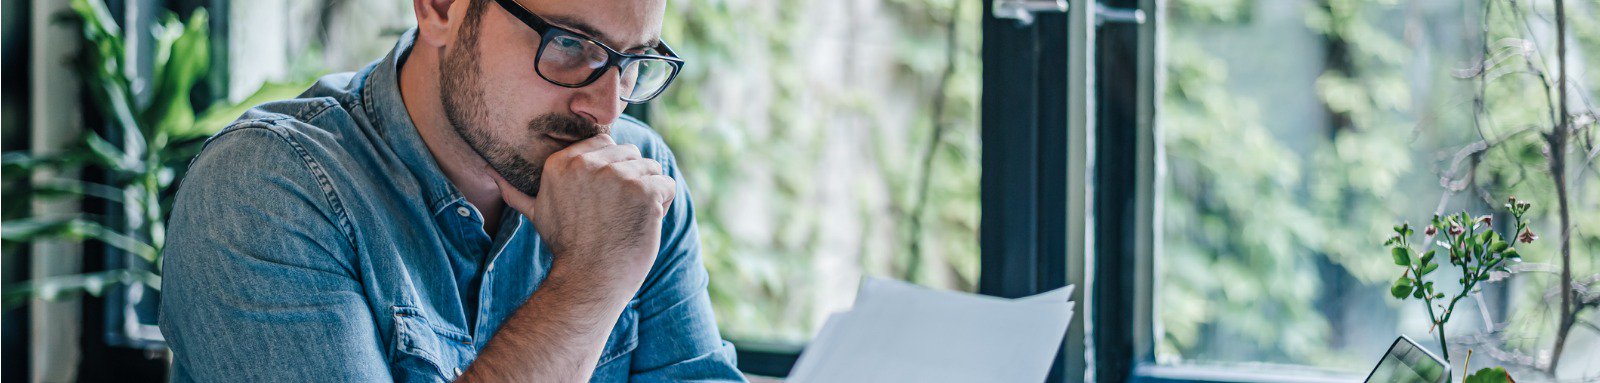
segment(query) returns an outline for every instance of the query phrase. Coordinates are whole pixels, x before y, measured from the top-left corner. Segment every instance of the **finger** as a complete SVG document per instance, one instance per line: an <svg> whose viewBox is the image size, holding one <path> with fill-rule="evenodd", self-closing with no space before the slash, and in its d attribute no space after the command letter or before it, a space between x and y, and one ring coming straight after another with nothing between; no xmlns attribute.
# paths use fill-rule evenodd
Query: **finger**
<svg viewBox="0 0 1600 383"><path fill-rule="evenodd" d="M656 200L661 204L663 213L668 212L676 196L677 184L675 180L669 176L660 174L647 176L647 181L652 185L651 189Z"/></svg>
<svg viewBox="0 0 1600 383"><path fill-rule="evenodd" d="M514 208L520 210L526 207L532 206L533 197L527 195L511 185L497 172L489 172L496 183L503 200Z"/></svg>
<svg viewBox="0 0 1600 383"><path fill-rule="evenodd" d="M583 154L598 150L615 145L612 137L608 134L598 134L598 135L576 142L557 153L564 153L574 157Z"/></svg>
<svg viewBox="0 0 1600 383"><path fill-rule="evenodd" d="M582 154L578 158L581 163L586 166L595 169L615 163L640 159L643 157L636 146L629 144L624 144L620 145L613 145Z"/></svg>
<svg viewBox="0 0 1600 383"><path fill-rule="evenodd" d="M608 165L617 175L625 179L631 179L654 175L660 175L663 171L659 162L649 159L640 158L636 159L612 163Z"/></svg>

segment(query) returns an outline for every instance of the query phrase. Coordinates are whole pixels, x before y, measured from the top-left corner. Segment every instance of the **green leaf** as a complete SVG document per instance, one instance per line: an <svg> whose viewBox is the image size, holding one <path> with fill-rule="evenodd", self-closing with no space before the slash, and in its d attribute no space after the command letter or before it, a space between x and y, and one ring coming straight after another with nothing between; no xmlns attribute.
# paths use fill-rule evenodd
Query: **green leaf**
<svg viewBox="0 0 1600 383"><path fill-rule="evenodd" d="M1420 269L1419 273L1422 275L1427 275L1435 270L1439 267L1439 263L1427 263Z"/></svg>
<svg viewBox="0 0 1600 383"><path fill-rule="evenodd" d="M198 81L206 76L210 64L208 15L204 8L198 8L191 15L187 23L179 22L175 16L168 14L159 30L165 32L157 34L157 53L153 65L157 68L153 84L155 88L148 108L140 120L154 129L150 134L158 136L177 130L187 130L194 124L195 114L190 99L190 91Z"/></svg>
<svg viewBox="0 0 1600 383"><path fill-rule="evenodd" d="M1503 241L1494 241L1489 247L1489 253L1503 253L1509 248L1509 244Z"/></svg>
<svg viewBox="0 0 1600 383"><path fill-rule="evenodd" d="M85 135L85 141L88 147L88 152L92 154L95 161L117 172L135 174L142 171L143 165L138 158L123 151L96 133L88 131Z"/></svg>
<svg viewBox="0 0 1600 383"><path fill-rule="evenodd" d="M1412 279L1404 276L1402 276L1394 282L1391 288L1391 295L1398 299L1403 299L1407 296L1412 294L1412 292L1415 287Z"/></svg>
<svg viewBox="0 0 1600 383"><path fill-rule="evenodd" d="M161 277L148 271L133 269L120 269L91 273L53 276L10 284L4 286L3 307L8 309L24 303L29 299L36 298L51 301L73 297L85 293L98 297L109 287L119 284L141 283L159 291L161 284Z"/></svg>
<svg viewBox="0 0 1600 383"><path fill-rule="evenodd" d="M156 249L145 242L94 222L80 218L48 219L25 218L0 222L0 239L10 242L29 242L52 238L71 240L93 239L135 255L153 264L156 262Z"/></svg>
<svg viewBox="0 0 1600 383"><path fill-rule="evenodd" d="M1430 249L1422 255L1421 259L1421 263L1425 265L1432 263L1433 258L1434 259L1436 250Z"/></svg>
<svg viewBox="0 0 1600 383"><path fill-rule="evenodd" d="M31 191L34 198L53 198L87 196L95 197L118 203L126 203L122 190L114 186L72 179L55 179L31 184Z"/></svg>
<svg viewBox="0 0 1600 383"><path fill-rule="evenodd" d="M238 103L216 104L204 111L192 126L188 129L171 132L175 138L210 136L234 121L251 108L267 102L293 98L305 91L311 84L307 82L295 82L289 83L269 82L264 84L252 95Z"/></svg>
<svg viewBox="0 0 1600 383"><path fill-rule="evenodd" d="M71 0L70 7L82 22L83 33L90 41L95 42L102 52L122 52L121 29L103 2L98 0ZM120 54L114 54L114 59L120 60Z"/></svg>
<svg viewBox="0 0 1600 383"><path fill-rule="evenodd" d="M82 150L75 150L78 148L68 148L59 153L46 155L36 155L23 151L6 152L0 156L0 167L3 167L3 172L6 179L23 178L30 176L32 172L46 169L57 170L73 168L83 165L91 157Z"/></svg>
<svg viewBox="0 0 1600 383"><path fill-rule="evenodd" d="M1405 247L1393 247L1391 253L1395 264L1401 266L1407 266L1411 265L1411 252L1409 248Z"/></svg>
<svg viewBox="0 0 1600 383"><path fill-rule="evenodd" d="M123 136L123 146L121 151L126 153L126 157L136 159L143 156L148 148L146 139L147 135L140 129L142 125L136 117L133 109L136 102L134 96L120 78L100 78L92 80L100 83L103 92L100 97L109 109L106 113L115 118L113 124Z"/></svg>
<svg viewBox="0 0 1600 383"><path fill-rule="evenodd" d="M1493 368L1483 368L1469 375L1464 379L1463 383L1510 383L1514 382L1507 371L1502 367L1495 367Z"/></svg>

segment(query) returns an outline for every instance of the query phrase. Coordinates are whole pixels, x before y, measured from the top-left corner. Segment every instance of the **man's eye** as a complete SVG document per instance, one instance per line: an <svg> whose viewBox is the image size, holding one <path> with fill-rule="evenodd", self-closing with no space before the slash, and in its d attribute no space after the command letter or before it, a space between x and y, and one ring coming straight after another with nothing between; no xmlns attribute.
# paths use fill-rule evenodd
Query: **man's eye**
<svg viewBox="0 0 1600 383"><path fill-rule="evenodd" d="M571 49L578 47L580 44L580 42L574 39L568 38L559 38L554 41L558 47L562 48Z"/></svg>

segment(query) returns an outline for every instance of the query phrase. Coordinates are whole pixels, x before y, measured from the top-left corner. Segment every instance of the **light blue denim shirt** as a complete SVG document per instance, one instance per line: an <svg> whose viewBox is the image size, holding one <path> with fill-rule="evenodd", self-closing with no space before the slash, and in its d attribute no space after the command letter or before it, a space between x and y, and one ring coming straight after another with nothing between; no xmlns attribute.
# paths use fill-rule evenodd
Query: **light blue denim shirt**
<svg viewBox="0 0 1600 383"><path fill-rule="evenodd" d="M512 313L537 289L551 267L552 255L530 222L521 214L505 214L497 233L485 233L481 215L446 178L423 143L402 102L397 74L414 41L414 30L405 34L388 56L357 72L326 76L297 99L259 105L209 140L179 188L167 235L160 326L173 352L173 381L217 382L449 381L465 371ZM691 197L674 158L662 139L639 121L624 116L611 127L616 142L637 145L645 156L659 161L678 184L678 196L665 218L659 255L640 290L615 322L593 374L593 381L743 381L735 366L732 346L720 338L708 298Z"/></svg>

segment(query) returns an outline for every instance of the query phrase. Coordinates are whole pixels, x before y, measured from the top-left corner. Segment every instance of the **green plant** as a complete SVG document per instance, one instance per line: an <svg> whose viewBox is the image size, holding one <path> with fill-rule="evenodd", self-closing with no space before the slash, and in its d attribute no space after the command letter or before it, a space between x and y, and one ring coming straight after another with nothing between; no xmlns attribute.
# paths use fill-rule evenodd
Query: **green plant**
<svg viewBox="0 0 1600 383"><path fill-rule="evenodd" d="M1515 383L1515 381L1503 367L1495 367L1493 368L1483 368L1465 377L1462 383Z"/></svg>
<svg viewBox="0 0 1600 383"><path fill-rule="evenodd" d="M272 83L239 104L217 103L197 115L192 104L191 89L207 75L210 64L207 12L198 8L185 22L169 11L153 29L154 41L153 73L146 85L148 96L141 98L134 89L135 77L126 56L123 33L101 0L71 0L72 17L81 24L85 45L78 62L84 84L111 134L103 135L88 128L79 142L55 155L38 156L15 151L2 155L7 197L22 194L32 199L101 198L123 208L125 219L85 215L64 217L25 217L3 221L0 236L7 252L31 242L51 239L72 241L95 240L134 256L145 263L134 267L90 273L46 277L5 286L2 300L7 308L31 298L56 299L84 292L97 296L111 285L138 283L160 290L160 258L165 240L164 218L172 203L174 181L180 178L190 159L198 153L205 139L242 113L248 106L268 100L290 97L304 87ZM58 176L87 166L102 170L103 183Z"/></svg>
<svg viewBox="0 0 1600 383"><path fill-rule="evenodd" d="M1436 216L1423 232L1426 251L1419 255L1409 239L1415 232L1408 222L1393 227L1395 234L1384 243L1389 247L1394 264L1403 267L1403 274L1391 285L1390 294L1397 299L1418 299L1423 301L1440 344L1442 357L1449 361L1449 352L1446 344L1445 327L1460 300L1478 291L1478 284L1490 280L1492 272L1508 273L1508 263L1520 261L1521 257L1510 241L1530 243L1538 238L1528 227L1524 216L1532 204L1512 197L1505 206L1515 222L1514 239L1509 240L1493 229L1491 216L1471 217L1465 212L1449 216ZM1440 267L1435 250L1430 248L1435 244L1445 250L1447 262L1457 267L1460 273L1460 290L1450 296L1435 287L1435 282L1426 278ZM1448 303L1442 303L1448 295Z"/></svg>
<svg viewBox="0 0 1600 383"><path fill-rule="evenodd" d="M1463 377L1462 383L1515 383L1509 372L1502 367L1495 367L1493 368L1483 368ZM1469 369L1472 351L1469 349L1466 363L1464 365L1464 370Z"/></svg>

